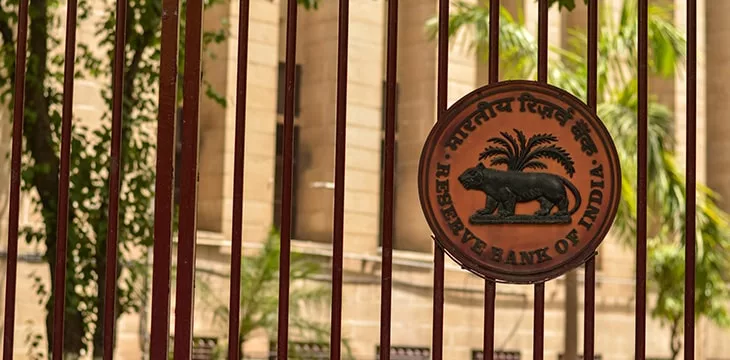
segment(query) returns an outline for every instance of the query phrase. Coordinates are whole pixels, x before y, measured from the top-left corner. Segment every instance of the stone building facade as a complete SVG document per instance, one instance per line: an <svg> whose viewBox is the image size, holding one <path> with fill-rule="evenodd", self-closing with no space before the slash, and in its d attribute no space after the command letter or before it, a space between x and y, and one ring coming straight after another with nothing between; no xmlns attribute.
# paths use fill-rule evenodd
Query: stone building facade
<svg viewBox="0 0 730 360"><path fill-rule="evenodd" d="M375 359L379 340L381 200L387 3L383 0L351 0L349 40L345 201L345 263L343 317L343 335L350 339L355 359ZM397 147L396 151L392 343L396 347L422 349L430 348L432 316L433 244L419 205L416 181L419 156L424 140L436 120L437 44L426 36L424 23L438 12L436 0L401 0L398 35ZM333 0L321 0L319 10L299 12L297 47L297 95L296 108L293 249L329 263L332 241L338 3ZM283 120L283 72L286 20L286 0L251 0L245 166L244 251L254 252L271 227L279 222L282 155L279 147ZM232 1L206 12L206 26L217 26L223 18L230 24L231 37L211 50L218 56L204 63L204 76L227 98L230 106L224 108L204 98L200 118L200 173L198 223L198 266L202 271L227 273L230 251L238 29L238 1ZM730 86L725 85L725 75L730 76L730 52L725 45L730 34L730 3L700 1L699 38L698 160L700 178L723 196L730 196L730 157L717 155L730 153L730 124L725 117ZM596 297L596 352L604 359L629 359L633 357L634 312L634 252L610 236L599 249ZM447 260L445 279L444 359L470 359L482 346L484 282ZM532 358L533 290L529 286L498 285L494 343L498 351L519 353L522 359ZM25 333L43 333L42 308L36 304L28 275L47 270L33 258L40 250L23 244L21 251L16 328L16 359L26 355ZM462 41L452 41L449 53L448 104L487 82L486 66ZM560 278L546 285L545 359L558 359L563 350L565 318L564 279ZM140 314L125 315L119 323L118 359L142 359L151 317L147 309ZM652 79L650 91L675 112L677 145L682 149L684 134L684 79L680 74L673 80ZM698 359L729 359L728 333L703 321L698 324ZM550 15L550 42L560 47L568 28L585 27L585 5L568 14L552 9ZM102 102L98 95L99 84L76 82L75 114L81 118L98 118ZM647 330L647 357L668 358L669 331L649 318ZM529 28L536 33L537 13L534 0L502 0L503 5L513 11L523 11ZM223 337L226 330L215 325L205 310L196 311L196 336ZM270 341L263 333L246 343L249 354L266 358ZM1 177L0 230L6 235L8 177ZM7 111L0 123L0 147L10 149ZM224 278L210 282L226 302L229 287ZM675 22L682 27L686 16L682 1L675 1ZM38 221L25 200L21 223ZM578 323L582 325L582 298L578 298ZM80 29L80 36L92 36L91 29ZM582 344L582 328L578 328L578 344ZM329 318L328 311L313 315ZM10 165L3 159L2 170Z"/></svg>

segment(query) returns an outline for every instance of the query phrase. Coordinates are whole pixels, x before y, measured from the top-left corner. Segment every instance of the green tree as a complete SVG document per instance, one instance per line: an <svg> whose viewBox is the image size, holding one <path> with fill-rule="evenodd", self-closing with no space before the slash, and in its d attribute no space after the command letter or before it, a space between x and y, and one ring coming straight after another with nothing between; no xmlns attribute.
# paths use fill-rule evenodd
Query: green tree
<svg viewBox="0 0 730 360"><path fill-rule="evenodd" d="M272 229L263 243L262 249L255 254L243 259L241 273L240 332L241 350L245 349L245 344L257 331L264 330L270 338L276 338L278 322L278 284L279 280L280 234L276 229ZM322 267L316 259L300 253L291 252L290 279L291 284L289 308L289 324L293 340L325 342L329 341L329 324L311 320L304 311L307 309L329 309L331 294L329 287L311 284L316 276L322 274ZM229 317L229 310L226 300L217 297L206 281L198 279L196 286L201 293L204 306L214 311L215 321L225 328ZM342 339L347 358L351 358L351 350L347 339ZM296 358L303 354L291 353L289 357ZM290 351L295 350L290 345Z"/></svg>
<svg viewBox="0 0 730 360"><path fill-rule="evenodd" d="M672 112L652 98L649 103L648 148L648 198L650 231L648 269L651 289L658 295L650 314L671 330L670 350L675 359L681 346L684 286L684 218L686 198L685 181L673 143L672 130L674 120ZM598 113L615 139L622 166L622 200L616 222L617 235L633 248L636 228L637 131L638 125L637 73L638 21L636 0L623 0L617 21L610 16L612 10L606 7L601 12L598 48L600 62L598 68ZM714 192L700 184L697 190L697 247L696 314L722 326L730 324L726 304L729 296L724 276L729 268L727 249L730 244L728 215L716 206ZM672 23L672 10L666 6L650 5L648 29L649 47L649 69L652 76L672 77L682 64L686 45L683 35ZM500 11L500 61L511 66L501 66L502 79L535 78L537 41L520 21L502 7ZM587 97L587 38L584 30L575 29L568 32L568 48L550 48L549 81L583 99ZM449 35L453 36L472 31L473 36L468 38L473 48L483 53L488 47L489 10L486 6L457 1L449 18ZM431 37L437 36L437 18L427 22L427 31ZM572 10L573 0L559 0L559 6ZM566 281L575 283L575 274L570 274ZM574 298L578 295L574 291L566 297Z"/></svg>
<svg viewBox="0 0 730 360"><path fill-rule="evenodd" d="M114 1L95 2L83 0L78 2L78 26L92 26L96 36L91 42L78 41L74 77L104 85L98 92L105 104L98 127L91 127L74 117L72 138L67 266L64 352L72 358L93 350L94 358L102 355L102 331L105 283L109 188L108 181L109 156L111 137L111 80L116 14ZM117 288L116 321L122 314L138 310L143 290L137 284L143 265L138 261L152 242L152 202L154 186L154 134L150 126L155 123L157 112L157 93L154 87L158 81L161 7L161 2L131 0L129 4L126 32L124 75L122 149L119 249L118 267ZM47 263L51 284L44 283L40 274L33 275L35 289L46 309L46 337L49 349L53 339L52 322L54 269L56 256L59 159L63 69L64 60L60 35L65 29L62 19L61 0L30 0L29 34L24 136L26 143L22 175L24 191L32 195L35 211L42 215L43 223L22 228L24 241L44 248L43 260ZM0 32L2 36L2 103L8 106L13 103L15 46L12 29L16 27L18 0L2 0L0 4ZM219 30L206 33L205 44L223 41L227 31L222 25ZM40 357L40 333L32 336L30 352ZM101 8L105 12L100 18L91 14ZM205 6L211 6L222 0L208 0Z"/></svg>
<svg viewBox="0 0 730 360"><path fill-rule="evenodd" d="M91 128L74 118L72 138L67 266L64 352L71 358L92 350L94 357L101 356L104 291L106 259L108 212L108 175L111 134L111 79L116 16L115 1L78 0L78 27L90 26L96 36L89 42L78 41L74 77L102 85L99 93L105 104L99 127ZM119 249L118 267L117 288L116 321L122 314L139 310L140 300L146 290L138 286L138 279L144 272L141 261L152 242L154 179L155 124L158 110L156 86L159 80L161 1L129 0L127 14L124 74L122 149ZM22 176L23 191L32 195L34 211L42 215L43 223L22 229L24 241L40 247L52 282L46 283L38 273L32 277L39 301L46 309L46 337L49 348L52 341L53 299L51 287L55 278L54 269L56 256L59 159L63 71L64 60L61 34L65 31L60 0L30 0L29 19L28 60L26 74L25 118L23 133L25 141ZM15 55L18 0L0 0L0 104L12 108L13 101ZM222 23L218 29L204 33L204 47L225 40L228 34L226 24ZM42 357L42 334L30 334L31 354ZM181 61L179 69L183 72L185 0L181 12ZM206 95L225 106L224 100L206 83ZM307 8L316 7L316 0L298 0ZM227 0L205 0L206 9Z"/></svg>

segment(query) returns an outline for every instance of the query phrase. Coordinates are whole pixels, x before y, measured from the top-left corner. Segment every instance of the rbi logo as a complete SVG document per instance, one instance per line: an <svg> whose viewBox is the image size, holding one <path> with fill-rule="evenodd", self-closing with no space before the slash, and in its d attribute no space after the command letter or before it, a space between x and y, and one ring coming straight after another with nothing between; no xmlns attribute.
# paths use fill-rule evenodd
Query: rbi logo
<svg viewBox="0 0 730 360"><path fill-rule="evenodd" d="M556 277L580 265L589 258L606 235L615 217L620 197L620 166L612 139L599 119L585 104L566 92L552 86L528 81L508 81L478 89L454 104L432 130L423 149L419 170L419 189L422 208L436 240L454 260L475 273L493 280L517 283L539 282Z"/></svg>

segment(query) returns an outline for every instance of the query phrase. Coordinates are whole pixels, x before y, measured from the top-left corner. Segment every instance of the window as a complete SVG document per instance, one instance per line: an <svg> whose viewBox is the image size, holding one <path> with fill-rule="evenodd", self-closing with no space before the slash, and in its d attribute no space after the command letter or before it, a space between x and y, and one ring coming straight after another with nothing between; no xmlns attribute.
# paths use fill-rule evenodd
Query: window
<svg viewBox="0 0 730 360"><path fill-rule="evenodd" d="M594 357L595 360L602 360L602 356L599 354L595 354ZM563 353L560 353L558 357L558 360L563 360L564 356ZM584 356L580 354L578 356L578 360L583 360L584 358Z"/></svg>
<svg viewBox="0 0 730 360"><path fill-rule="evenodd" d="M277 123L276 134L276 154L274 200L274 214L273 212L274 225L277 229L281 229L281 219L283 192L283 173L284 159L283 148L284 142L283 138L284 134L284 127L282 123ZM291 221L292 237L296 228L297 186L297 149L299 142L299 127L295 124L293 135L293 145L294 151L292 179L292 216Z"/></svg>
<svg viewBox="0 0 730 360"><path fill-rule="evenodd" d="M277 114L284 114L285 102L286 76L286 66L284 62L280 62L278 68L278 86L277 91L278 95L277 100ZM295 85L294 108L294 115L299 116L301 108L300 107L300 98L301 76L301 72L302 66L299 64L295 64Z"/></svg>
<svg viewBox="0 0 730 360"><path fill-rule="evenodd" d="M390 350L391 360L430 360L430 349L427 347L418 347L396 346L392 346ZM380 359L380 348L378 345L376 348L376 359Z"/></svg>
<svg viewBox="0 0 730 360"><path fill-rule="evenodd" d="M508 351L498 350L494 352L494 360L521 360L521 353L518 351ZM480 360L484 359L482 350L472 350L472 360Z"/></svg>
<svg viewBox="0 0 730 360"><path fill-rule="evenodd" d="M289 352L291 357L296 357L297 359L308 360L324 360L329 358L330 352L329 345L326 343L298 342L289 342ZM276 342L270 342L270 349L269 360L276 360L277 350L277 346Z"/></svg>
<svg viewBox="0 0 730 360"><path fill-rule="evenodd" d="M218 342L218 338L206 337L194 337L192 347L192 351L191 360L210 360L214 359L214 353Z"/></svg>
<svg viewBox="0 0 730 360"><path fill-rule="evenodd" d="M194 336L192 340L192 349L191 360L211 360L215 359L215 351L218 344L218 339L214 337L196 337ZM174 350L174 336L171 335L169 338L169 352L171 358Z"/></svg>

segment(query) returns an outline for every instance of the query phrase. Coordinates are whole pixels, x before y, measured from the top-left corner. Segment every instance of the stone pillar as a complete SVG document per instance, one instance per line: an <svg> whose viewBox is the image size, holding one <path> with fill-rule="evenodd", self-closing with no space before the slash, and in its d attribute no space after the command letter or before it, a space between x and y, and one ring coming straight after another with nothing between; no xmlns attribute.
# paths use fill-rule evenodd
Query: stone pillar
<svg viewBox="0 0 730 360"><path fill-rule="evenodd" d="M262 241L272 223L273 174L275 157L275 138L278 55L278 2L255 0L251 2L250 15L247 101L246 106L246 135L244 193L244 239L248 241ZM204 77L227 100L227 106L223 108L205 96L201 98L200 131L200 176L198 202L198 229L222 233L229 237L231 233L235 139L237 74L238 20L239 9L236 2L230 2L206 11L204 24L208 29L221 27L221 19L228 19L231 36L225 42L210 49L217 57L204 60Z"/></svg>
<svg viewBox="0 0 730 360"><path fill-rule="evenodd" d="M295 235L297 239L327 242L332 241L335 149L336 133L337 67L339 9L337 1L321 2L317 11L300 11L297 56L297 63L301 65L301 113L296 122L299 128L299 139L297 163L297 197ZM355 1L350 3L348 69L345 219L345 235L349 252L353 247L361 251L375 249L380 231L381 133L384 69L382 62L385 24L383 1Z"/></svg>
<svg viewBox="0 0 730 360"><path fill-rule="evenodd" d="M424 142L436 120L437 70L437 42L426 37L424 25L427 20L437 14L437 6L435 1L404 0L400 2L399 20L398 77L399 87L397 117L397 130L399 134L396 155L395 190L395 215L394 228L395 232L394 247L401 250L405 249L424 252L430 252L433 247L430 232L420 207L417 182L418 163Z"/></svg>
<svg viewBox="0 0 730 360"><path fill-rule="evenodd" d="M718 148L714 146L723 146L724 139L719 141L722 131L722 125L707 132L707 114L711 110L718 120L723 117L721 110L725 105L718 97L724 87L718 81L722 79L722 67L719 61L725 51L719 40L711 45L711 53L705 53L705 18L698 14L697 26L697 98L696 102L697 140L697 182L704 182L709 180L706 175L707 162L712 160L713 178L718 179L715 171L723 172L722 160L715 156L708 157L707 147L711 141L715 150L729 149L730 147ZM686 82L690 80L686 76L686 72L682 71L675 78L675 125L676 151L681 169L685 170L686 124ZM707 106L705 85L706 81L705 70L708 56L712 56L714 63L710 83L717 84L718 93L708 92L714 97L711 106ZM723 13L718 11L718 2L713 2L712 11L707 13L707 22L711 18L715 22L709 35L716 39L722 34L722 29L727 27L722 24L719 15ZM676 0L674 4L674 19L677 26L686 34L686 3L680 0ZM704 14L705 0L698 0L697 5L697 13ZM722 189L722 181L711 180L719 186L715 189ZM716 86L707 84L714 90ZM726 169L724 174L730 174ZM719 124L721 120L713 122ZM715 154L714 150L708 154ZM726 125L724 129L730 129ZM716 154L724 154L720 152Z"/></svg>
<svg viewBox="0 0 730 360"><path fill-rule="evenodd" d="M297 64L301 64L301 75L299 79L301 112L295 121L299 128L299 143L297 147L296 186L296 206L293 226L295 231L294 235L297 239L330 242L332 237L335 128L338 9L337 1L322 1L316 11L306 11L300 6L298 17L297 54ZM281 63L286 61L285 54L286 40L279 46L283 51L280 58ZM286 33L286 25L284 22L282 32Z"/></svg>
<svg viewBox="0 0 730 360"><path fill-rule="evenodd" d="M730 153L730 122L727 115L730 111L730 104L727 100L730 95L730 87L727 82L730 70L727 65L730 58L730 50L727 46L727 40L730 36L730 3L724 2L713 2L711 7L707 7L706 12L699 12L706 15L706 21L705 25L707 30L706 41L707 52L697 52L707 61L707 72L710 76L706 77L707 145L706 153L707 159L707 184L721 196L720 205L726 211L730 211L730 158L726 155Z"/></svg>

